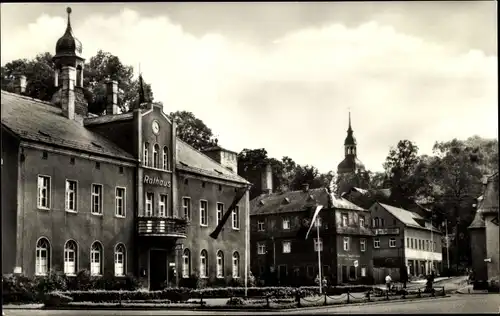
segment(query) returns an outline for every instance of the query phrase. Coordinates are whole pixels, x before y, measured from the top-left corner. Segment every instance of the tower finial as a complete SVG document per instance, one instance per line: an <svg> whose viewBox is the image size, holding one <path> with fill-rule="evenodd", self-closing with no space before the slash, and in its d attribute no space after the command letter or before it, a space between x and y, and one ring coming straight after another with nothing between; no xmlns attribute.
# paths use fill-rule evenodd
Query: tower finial
<svg viewBox="0 0 500 316"><path fill-rule="evenodd" d="M349 127L351 130L351 113L349 108Z"/></svg>
<svg viewBox="0 0 500 316"><path fill-rule="evenodd" d="M71 31L71 28L70 15L72 12L72 11L71 7L67 7L66 10L68 16L67 19L67 28L66 32Z"/></svg>

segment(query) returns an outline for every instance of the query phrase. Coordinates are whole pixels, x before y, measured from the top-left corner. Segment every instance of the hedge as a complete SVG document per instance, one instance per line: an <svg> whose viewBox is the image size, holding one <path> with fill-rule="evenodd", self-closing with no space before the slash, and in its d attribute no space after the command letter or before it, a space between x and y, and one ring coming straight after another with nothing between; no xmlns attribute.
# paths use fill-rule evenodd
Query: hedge
<svg viewBox="0 0 500 316"><path fill-rule="evenodd" d="M210 288L200 289L178 288L168 288L161 291L107 291L103 290L85 291L72 291L60 292L66 296L71 297L73 302L109 302L132 301L163 300L168 300L174 302L182 302L191 299L197 299L244 297L245 295L245 288L241 287L228 287L224 288ZM319 287L308 286L299 288L287 287L248 287L248 297L261 297L270 296L280 298L294 298L298 293L302 297L310 296L319 294ZM357 286L344 286L325 289L328 295L338 295L349 292L352 293L359 293L369 291L373 287L355 285Z"/></svg>

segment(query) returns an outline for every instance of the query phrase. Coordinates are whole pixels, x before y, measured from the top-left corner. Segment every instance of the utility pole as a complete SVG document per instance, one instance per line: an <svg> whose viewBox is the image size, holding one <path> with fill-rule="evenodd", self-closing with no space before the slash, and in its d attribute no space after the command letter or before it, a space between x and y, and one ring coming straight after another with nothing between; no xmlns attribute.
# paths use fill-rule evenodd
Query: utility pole
<svg viewBox="0 0 500 316"><path fill-rule="evenodd" d="M449 244L448 227L448 220L445 220L445 232L446 236L445 240L446 242L447 260L447 266L449 272L450 266L449 249Z"/></svg>

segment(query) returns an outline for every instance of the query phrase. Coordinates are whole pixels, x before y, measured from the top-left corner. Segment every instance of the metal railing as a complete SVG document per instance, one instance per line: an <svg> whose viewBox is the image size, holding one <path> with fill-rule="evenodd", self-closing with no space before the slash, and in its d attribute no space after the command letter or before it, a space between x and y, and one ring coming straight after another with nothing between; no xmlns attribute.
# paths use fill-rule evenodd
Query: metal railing
<svg viewBox="0 0 500 316"><path fill-rule="evenodd" d="M138 217L137 227L139 236L161 236L170 237L185 238L187 231L187 220L179 218L155 217Z"/></svg>

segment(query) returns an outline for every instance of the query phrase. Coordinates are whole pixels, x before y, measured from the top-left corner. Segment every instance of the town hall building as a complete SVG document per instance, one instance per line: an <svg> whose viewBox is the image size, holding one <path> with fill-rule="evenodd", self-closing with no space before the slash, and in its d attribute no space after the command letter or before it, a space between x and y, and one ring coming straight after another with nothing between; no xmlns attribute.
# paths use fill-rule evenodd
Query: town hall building
<svg viewBox="0 0 500 316"><path fill-rule="evenodd" d="M160 105L152 103L128 113L121 113L117 104L118 89L116 80L106 82L107 103L106 114L101 116L90 114L83 93L83 46L74 36L69 18L71 11L68 7L68 23L64 35L56 42L55 66L55 86L59 88L49 103L25 96L26 77L21 74L16 77L15 93L1 91L2 152L2 273L22 273L29 276L46 275L54 269L71 276L86 268L94 276L112 275L118 277L130 274L137 276L149 289L160 289L164 286L177 286L183 278L194 276L212 281L243 281L249 258L246 245L249 216L249 201L248 192L238 202L216 240L209 237L240 191L247 189L250 184L237 174L236 154L219 147L205 154L188 145L177 136L175 123L168 118Z"/></svg>

